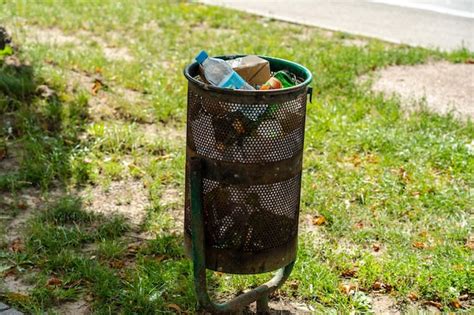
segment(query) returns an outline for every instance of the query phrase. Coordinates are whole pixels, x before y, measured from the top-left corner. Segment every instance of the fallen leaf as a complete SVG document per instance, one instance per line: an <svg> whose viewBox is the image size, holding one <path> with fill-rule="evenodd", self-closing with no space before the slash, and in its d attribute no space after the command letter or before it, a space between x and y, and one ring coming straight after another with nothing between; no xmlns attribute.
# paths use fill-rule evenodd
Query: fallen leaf
<svg viewBox="0 0 474 315"><path fill-rule="evenodd" d="M411 179L409 175L406 170L402 167L401 166L398 170L398 175L400 180L405 183L409 182Z"/></svg>
<svg viewBox="0 0 474 315"><path fill-rule="evenodd" d="M422 242L416 241L418 242L414 242L413 241L412 246L418 249L423 249L427 247L427 245L423 242Z"/></svg>
<svg viewBox="0 0 474 315"><path fill-rule="evenodd" d="M76 287L80 285L84 281L81 279L74 281L68 283L63 286L66 289L68 289Z"/></svg>
<svg viewBox="0 0 474 315"><path fill-rule="evenodd" d="M361 160L359 156L359 154L358 156L357 154L353 156L349 159L351 162L355 167L359 166L361 164Z"/></svg>
<svg viewBox="0 0 474 315"><path fill-rule="evenodd" d="M415 292L411 292L407 295L408 299L411 299L409 300L414 301L418 300L418 296Z"/></svg>
<svg viewBox="0 0 474 315"><path fill-rule="evenodd" d="M426 304L439 308L437 309L441 309L442 308L442 304L440 302L432 301L428 301L424 304Z"/></svg>
<svg viewBox="0 0 474 315"><path fill-rule="evenodd" d="M168 304L167 307L172 309L176 311L179 315L180 314L182 313L182 309L176 304Z"/></svg>
<svg viewBox="0 0 474 315"><path fill-rule="evenodd" d="M60 286L62 284L62 280L56 277L52 277L47 281L46 285L49 286Z"/></svg>
<svg viewBox="0 0 474 315"><path fill-rule="evenodd" d="M6 158L8 154L7 153L7 147L5 146L0 146L0 161Z"/></svg>
<svg viewBox="0 0 474 315"><path fill-rule="evenodd" d="M459 300L457 299L456 299L452 301L451 300L450 304L452 307L458 309L462 307L462 306Z"/></svg>
<svg viewBox="0 0 474 315"><path fill-rule="evenodd" d="M420 237L427 237L428 236L428 232L424 230L425 231L421 231L419 234Z"/></svg>
<svg viewBox="0 0 474 315"><path fill-rule="evenodd" d="M374 243L373 245L372 243L372 247L373 251L378 252L380 251L381 247L382 246L378 243Z"/></svg>
<svg viewBox="0 0 474 315"><path fill-rule="evenodd" d="M354 225L355 228L360 229L364 228L364 222L361 220L356 223Z"/></svg>
<svg viewBox="0 0 474 315"><path fill-rule="evenodd" d="M384 283L380 281L375 281L373 285L372 284L372 289L376 290L380 290L384 289Z"/></svg>
<svg viewBox="0 0 474 315"><path fill-rule="evenodd" d="M466 241L466 247L472 250L474 250L474 235L470 235Z"/></svg>
<svg viewBox="0 0 474 315"><path fill-rule="evenodd" d="M369 154L366 156L367 162L374 164L376 164L380 161L379 160L378 156L377 156L373 154Z"/></svg>
<svg viewBox="0 0 474 315"><path fill-rule="evenodd" d="M350 268L352 269L347 269L342 272L341 275L341 276L346 277L354 277L356 275L357 271L357 269L355 268Z"/></svg>
<svg viewBox="0 0 474 315"><path fill-rule="evenodd" d="M155 258L156 261L159 262L160 262L166 259L168 257L165 255L156 255Z"/></svg>
<svg viewBox="0 0 474 315"><path fill-rule="evenodd" d="M110 267L111 267L115 269L120 269L124 267L125 266L125 262L121 260L113 260L109 263Z"/></svg>
<svg viewBox="0 0 474 315"><path fill-rule="evenodd" d="M381 281L377 280L377 282L376 280L372 286L372 289L378 291L385 290L383 291L390 292L392 290L392 286L390 284L384 283Z"/></svg>
<svg viewBox="0 0 474 315"><path fill-rule="evenodd" d="M23 252L25 248L23 243L21 239L17 238L12 242L10 246L10 250L16 253L18 253Z"/></svg>
<svg viewBox="0 0 474 315"><path fill-rule="evenodd" d="M299 282L296 280L292 280L288 282L287 285L288 286L292 289L292 290L297 291L299 287Z"/></svg>
<svg viewBox="0 0 474 315"><path fill-rule="evenodd" d="M327 219L323 216L321 215L317 215L313 217L312 221L313 225L321 226L321 225L325 224L326 220Z"/></svg>
<svg viewBox="0 0 474 315"><path fill-rule="evenodd" d="M95 68L95 72L99 74L102 73L102 68L98 66Z"/></svg>
<svg viewBox="0 0 474 315"><path fill-rule="evenodd" d="M467 64L474 64L474 59L470 58L469 58L464 62Z"/></svg>
<svg viewBox="0 0 474 315"><path fill-rule="evenodd" d="M17 208L22 210L26 210L28 208L28 204L25 201L21 200L20 200L17 205Z"/></svg>
<svg viewBox="0 0 474 315"><path fill-rule="evenodd" d="M339 286L339 290L344 294L349 295L355 292L356 288L357 288L355 284L340 284Z"/></svg>
<svg viewBox="0 0 474 315"><path fill-rule="evenodd" d="M101 81L97 79L95 79L94 83L91 89L91 93L94 95L98 95L97 94L100 90L101 88L102 90L103 85Z"/></svg>

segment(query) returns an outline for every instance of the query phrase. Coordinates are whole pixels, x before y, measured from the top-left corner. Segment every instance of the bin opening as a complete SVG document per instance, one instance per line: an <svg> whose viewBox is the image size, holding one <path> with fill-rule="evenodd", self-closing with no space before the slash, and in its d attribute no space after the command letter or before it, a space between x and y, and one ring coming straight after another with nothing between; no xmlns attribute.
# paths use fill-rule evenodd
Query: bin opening
<svg viewBox="0 0 474 315"><path fill-rule="evenodd" d="M307 86L312 80L312 75L310 71L304 67L296 63L287 60L264 56L257 56L261 58L269 61L271 72L275 73L282 70L287 71L295 75L299 83L293 87L275 90L239 90L214 86L197 79L200 73L199 67L199 63L195 62L189 65L184 69L184 73L187 79L208 89L226 91L231 91L234 93L239 93L251 94L255 93L259 94L266 93L276 93L300 88L303 86ZM213 57L225 60L229 60L244 57L247 55L226 55L224 56L219 56Z"/></svg>

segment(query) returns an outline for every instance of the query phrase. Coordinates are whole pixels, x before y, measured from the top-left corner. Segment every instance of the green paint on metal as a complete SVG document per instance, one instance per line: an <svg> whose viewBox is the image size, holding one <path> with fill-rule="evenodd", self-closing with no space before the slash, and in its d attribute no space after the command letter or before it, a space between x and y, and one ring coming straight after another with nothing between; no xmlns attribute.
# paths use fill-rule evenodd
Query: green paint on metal
<svg viewBox="0 0 474 315"><path fill-rule="evenodd" d="M269 281L262 285L225 303L216 303L212 302L207 291L205 257L204 223L202 213L202 161L198 158L193 158L190 165L191 169L191 199L192 231L192 250L195 291L200 306L206 310L214 313L225 312L233 312L241 310L246 306L257 301L257 311L264 313L268 311L268 296L285 282L289 276L294 266L294 261L277 271L276 275Z"/></svg>

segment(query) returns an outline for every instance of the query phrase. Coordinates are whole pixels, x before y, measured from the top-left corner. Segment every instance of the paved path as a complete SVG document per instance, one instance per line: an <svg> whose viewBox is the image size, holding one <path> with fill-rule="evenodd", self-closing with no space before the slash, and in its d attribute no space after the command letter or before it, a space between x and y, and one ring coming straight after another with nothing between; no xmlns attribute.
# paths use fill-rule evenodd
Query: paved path
<svg viewBox="0 0 474 315"><path fill-rule="evenodd" d="M378 38L391 42L431 48L439 48L443 50L450 50L459 48L463 46L474 52L474 18L439 13L430 11L373 2L348 0L342 1L316 0L200 0L204 3L219 5L287 21L300 23L329 29Z"/></svg>
<svg viewBox="0 0 474 315"><path fill-rule="evenodd" d="M23 313L16 310L1 302L0 303L0 315L23 315Z"/></svg>

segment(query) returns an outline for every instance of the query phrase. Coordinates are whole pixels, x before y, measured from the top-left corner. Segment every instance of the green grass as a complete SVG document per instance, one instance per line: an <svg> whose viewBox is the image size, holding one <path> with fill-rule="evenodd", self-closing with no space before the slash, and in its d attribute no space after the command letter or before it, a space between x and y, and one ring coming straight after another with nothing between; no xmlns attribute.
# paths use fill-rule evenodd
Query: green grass
<svg viewBox="0 0 474 315"><path fill-rule="evenodd" d="M381 292L393 296L402 308L410 303L408 296L418 295L420 305L427 301L439 302L445 312L454 310L452 302L466 294L472 303L474 288L472 251L464 245L472 230L472 197L474 158L467 146L473 142L474 127L472 122L459 122L451 116L440 116L423 110L406 114L397 98L385 99L356 78L388 65L408 65L441 59L459 63L474 58L474 54L463 49L450 53L390 44L368 38L365 48L347 45L352 36L343 32L329 36L322 30L275 21L229 10L177 1L143 1L138 4L112 1L71 3L0 1L0 25L6 24L17 47L16 56L31 65L18 68L5 63L0 53L0 150L5 147L18 164L10 170L0 173L0 214L11 219L25 211L23 194L38 190L46 201L38 206L24 228L22 239L24 250L13 253L3 239L0 251L0 274L7 267L33 286L26 296L0 291L0 298L28 313L55 312L64 302L87 299L96 314L149 314L173 311L171 303L192 314L195 306L190 262L184 257L181 234L176 234L176 209L183 209L183 200L165 203L163 198L169 188L184 191L184 139L150 131L147 126L156 126L156 130L185 129L186 81L181 71L203 47L214 55L239 53L267 55L290 59L307 66L313 74L313 104L308 103L301 216L324 215L326 223L315 228L316 232L301 232L298 260L289 282L278 293L282 298L310 303L318 312L369 312L371 307L370 296L382 282ZM149 201L146 219L140 227L133 227L122 217L87 213L78 191L96 186L106 189L113 181L138 181L145 187ZM216 296L225 297L258 284L270 275L246 276L209 275ZM126 49L126 59L111 58L105 49ZM150 233L156 237L152 240L133 239L129 231ZM340 284L354 284L358 289L354 295L347 295L340 291ZM97 76L104 85L96 96L90 91ZM56 93L42 96L37 87L45 84ZM62 283L51 287L47 282L55 276ZM0 231L5 231L8 220L1 220ZM50 32L62 35L55 42ZM381 248L377 253L373 248L375 243ZM471 312L463 301L465 313Z"/></svg>

